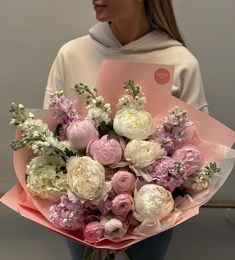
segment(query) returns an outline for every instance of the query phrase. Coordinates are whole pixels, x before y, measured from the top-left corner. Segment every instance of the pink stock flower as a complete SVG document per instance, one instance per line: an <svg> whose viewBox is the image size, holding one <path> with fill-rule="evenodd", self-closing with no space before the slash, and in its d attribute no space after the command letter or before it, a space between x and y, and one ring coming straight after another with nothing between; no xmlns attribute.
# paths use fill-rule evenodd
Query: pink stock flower
<svg viewBox="0 0 235 260"><path fill-rule="evenodd" d="M159 142L162 146L167 152L169 155L175 148L176 144L175 140L174 140L170 137L168 136L164 133L157 133L149 138L151 139L149 140L153 140Z"/></svg>
<svg viewBox="0 0 235 260"><path fill-rule="evenodd" d="M134 201L131 195L127 193L123 194L120 194L115 197L112 202L112 210L113 214L117 215L118 216L125 216L132 210Z"/></svg>
<svg viewBox="0 0 235 260"><path fill-rule="evenodd" d="M115 173L112 178L112 186L114 190L117 194L128 192L132 192L135 186L136 179L134 175L131 173L127 171L119 171Z"/></svg>
<svg viewBox="0 0 235 260"><path fill-rule="evenodd" d="M99 162L103 165L108 165L112 164L117 163L121 160L122 156L122 149L120 143L115 139L108 139L108 135L106 135L101 137L101 138L96 140L92 140L88 145L87 150L87 154L89 154L93 159L98 161Z"/></svg>
<svg viewBox="0 0 235 260"><path fill-rule="evenodd" d="M67 129L67 135L69 140L74 148L79 149L86 149L87 145L91 140L96 139L99 137L98 131L96 129L94 125L91 121L87 120L81 120L83 121L79 121L71 123Z"/></svg>
<svg viewBox="0 0 235 260"><path fill-rule="evenodd" d="M89 241L90 242L97 242L102 238L103 234L103 228L99 221L95 221L88 223L84 229L83 232L85 240Z"/></svg>
<svg viewBox="0 0 235 260"><path fill-rule="evenodd" d="M72 230L77 230L83 227L84 225L84 219L83 212L84 214L84 209L81 203L79 202L72 202L67 196L63 196L62 198L61 196L61 202L57 205L52 205L50 208L51 215L50 213L49 219L52 223L61 227L65 229Z"/></svg>
<svg viewBox="0 0 235 260"><path fill-rule="evenodd" d="M76 110L75 110L73 106L73 102L63 96L58 95L56 94L52 94L50 98L51 103L50 104L50 108L52 108L53 114L52 112L53 117L59 125L58 132L59 136L58 136L61 141L62 139L62 141L67 139L67 129L70 123L81 120L80 114L79 116Z"/></svg>
<svg viewBox="0 0 235 260"><path fill-rule="evenodd" d="M53 117L57 122L58 124L65 125L75 121L81 120L81 119L77 112L74 108L73 106L73 102L63 96L58 96L57 94L55 95L51 95L50 100L50 108L54 109L53 110Z"/></svg>
<svg viewBox="0 0 235 260"><path fill-rule="evenodd" d="M186 139L186 134L185 132L188 127L193 125L193 124L189 119L187 113L187 111L176 106L169 110L169 115L162 119L159 126L156 131L155 134L150 137L151 140L154 140L160 142L161 144L167 152L168 154L172 154L174 151L176 149L184 144Z"/></svg>
<svg viewBox="0 0 235 260"><path fill-rule="evenodd" d="M185 169L185 173L184 176L185 178L196 172L200 167L203 161L202 161L203 159L201 154L195 146L191 145L186 145L178 149L172 154L172 158L178 161L182 161L184 165Z"/></svg>
<svg viewBox="0 0 235 260"><path fill-rule="evenodd" d="M183 162L177 161L176 161L170 157L166 156L161 159L157 160L153 165L149 166L147 170L148 172L156 183L157 184L162 186L168 190L172 192L177 187L181 186L182 183L183 185L184 179L185 169L183 165Z"/></svg>

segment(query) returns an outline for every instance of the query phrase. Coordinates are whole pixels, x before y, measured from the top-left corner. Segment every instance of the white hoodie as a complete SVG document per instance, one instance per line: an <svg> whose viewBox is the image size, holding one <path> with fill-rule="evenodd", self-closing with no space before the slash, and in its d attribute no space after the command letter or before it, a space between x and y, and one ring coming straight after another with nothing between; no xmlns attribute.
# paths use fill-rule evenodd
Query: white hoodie
<svg viewBox="0 0 235 260"><path fill-rule="evenodd" d="M74 98L75 93L73 87L76 83L83 82L94 89L99 71L99 67L103 59L117 59L147 62L171 65L175 65L174 83L172 89L172 94L198 109L207 112L207 104L203 88L199 66L197 59L179 42L173 39L164 32L155 30L132 42L125 45L120 43L113 33L108 22L99 22L89 30L89 35L75 39L65 44L59 51L51 69L45 93L44 104L44 108L48 107L50 94L59 90L64 90L65 96L69 98Z"/></svg>

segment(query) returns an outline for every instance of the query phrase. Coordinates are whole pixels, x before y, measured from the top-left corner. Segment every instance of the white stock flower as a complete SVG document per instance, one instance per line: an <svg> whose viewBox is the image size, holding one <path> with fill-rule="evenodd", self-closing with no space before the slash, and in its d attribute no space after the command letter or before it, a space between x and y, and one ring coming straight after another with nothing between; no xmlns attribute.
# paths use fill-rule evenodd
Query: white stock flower
<svg viewBox="0 0 235 260"><path fill-rule="evenodd" d="M191 178L184 183L184 186L187 188L192 189L196 191L200 191L204 189L208 188L209 184L210 186L211 180L211 179L206 176L202 174L203 175L198 175L193 177L195 178Z"/></svg>
<svg viewBox="0 0 235 260"><path fill-rule="evenodd" d="M155 141L149 141L131 140L126 146L124 153L125 160L131 163L131 165L136 166L134 167L144 168L152 164L159 158L160 158L165 155L165 150L162 148L161 144Z"/></svg>
<svg viewBox="0 0 235 260"><path fill-rule="evenodd" d="M50 137L53 136L53 133L49 131L47 124L45 124L39 119L27 118L23 124L22 124L21 128L22 132L28 133L27 134L27 136L32 139L34 138L34 133L36 132L41 134L39 135L42 135L46 137Z"/></svg>
<svg viewBox="0 0 235 260"><path fill-rule="evenodd" d="M35 153L41 154L45 154L45 153L49 155L52 154L57 154L56 150L60 150L61 146L59 140L55 138L53 134L49 129L47 124L43 123L43 121L39 119L28 118L28 119L24 121L22 125L20 126L22 133L21 139L25 146L32 149ZM61 153L63 152L62 150Z"/></svg>
<svg viewBox="0 0 235 260"><path fill-rule="evenodd" d="M101 96L99 96L94 99L95 103L96 104L100 104L104 103L104 98Z"/></svg>
<svg viewBox="0 0 235 260"><path fill-rule="evenodd" d="M81 200L85 201L88 200L94 200L102 194L104 186L105 180L105 171L103 166L98 162L93 160L87 156L81 157L71 157L67 163L67 178L70 190Z"/></svg>
<svg viewBox="0 0 235 260"><path fill-rule="evenodd" d="M146 139L155 132L156 128L156 126L150 113L146 111L142 110L138 110L134 108L130 108L132 109L124 109L117 112L114 119L113 125L115 132L121 136L123 136L133 140L142 140Z"/></svg>
<svg viewBox="0 0 235 260"><path fill-rule="evenodd" d="M203 166L200 169L190 176L189 177L184 184L185 187L193 190L198 191L208 188L212 181L212 178L220 172L220 168L218 168L216 163L205 162Z"/></svg>
<svg viewBox="0 0 235 260"><path fill-rule="evenodd" d="M162 219L165 217L173 210L174 206L174 201L171 193L161 186L154 184L147 184L143 186L142 186L139 191L135 193L134 198L135 207L134 212L134 216L137 220L141 222L145 222L147 224L156 224Z"/></svg>
<svg viewBox="0 0 235 260"><path fill-rule="evenodd" d="M103 110L108 112L109 114L111 111L111 105L108 103L104 105Z"/></svg>
<svg viewBox="0 0 235 260"><path fill-rule="evenodd" d="M64 151L67 149L71 151L75 154L78 155L78 153L77 149L74 148L68 140L63 140L65 141L60 141L58 144L58 148Z"/></svg>
<svg viewBox="0 0 235 260"><path fill-rule="evenodd" d="M109 112L111 111L105 111L101 108L97 107L91 107L93 108L89 108L87 114L86 119L92 120L94 121L96 126L99 126L102 121L104 121L107 125L110 120Z"/></svg>
<svg viewBox="0 0 235 260"><path fill-rule="evenodd" d="M49 155L41 155L33 158L27 166L26 172L27 176L27 187L33 196L37 196L43 199L47 199L55 201L59 199L62 195L66 194L67 188L67 179L66 175L61 171L61 167L65 166L63 161L58 157L53 155L47 156Z"/></svg>

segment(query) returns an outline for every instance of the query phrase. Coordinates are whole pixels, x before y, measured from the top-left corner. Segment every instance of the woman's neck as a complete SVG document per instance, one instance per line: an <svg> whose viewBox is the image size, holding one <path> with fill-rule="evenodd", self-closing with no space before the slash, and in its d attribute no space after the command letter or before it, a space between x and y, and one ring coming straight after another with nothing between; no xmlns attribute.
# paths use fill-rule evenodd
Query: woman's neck
<svg viewBox="0 0 235 260"><path fill-rule="evenodd" d="M113 33L122 45L124 45L136 40L139 38L152 31L152 28L147 18L146 14L142 14L142 15L137 16L134 18L125 19L117 21L112 21L110 26Z"/></svg>

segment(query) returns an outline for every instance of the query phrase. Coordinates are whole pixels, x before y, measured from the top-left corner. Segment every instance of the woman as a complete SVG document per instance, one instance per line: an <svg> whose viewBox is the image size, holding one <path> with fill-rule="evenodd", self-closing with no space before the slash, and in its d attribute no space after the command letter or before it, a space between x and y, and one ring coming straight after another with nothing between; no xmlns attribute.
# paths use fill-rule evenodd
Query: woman
<svg viewBox="0 0 235 260"><path fill-rule="evenodd" d="M74 97L74 92L73 87L75 83L84 82L89 86L94 87L96 82L100 65L103 59L119 59L140 61L173 65L175 66L174 83L172 89L172 94L198 109L207 112L207 105L202 84L199 66L196 58L187 49L177 27L173 10L171 0L93 0L94 9L96 13L96 17L99 22L89 30L89 35L73 40L67 43L60 49L51 69L45 94L44 107L48 107L50 94L59 90L64 90L65 95L69 98ZM170 241L172 231L168 231L150 238L128 248L127 252L131 260L147 259L156 260L163 259ZM74 259L81 259L84 248L70 241L69 243Z"/></svg>

